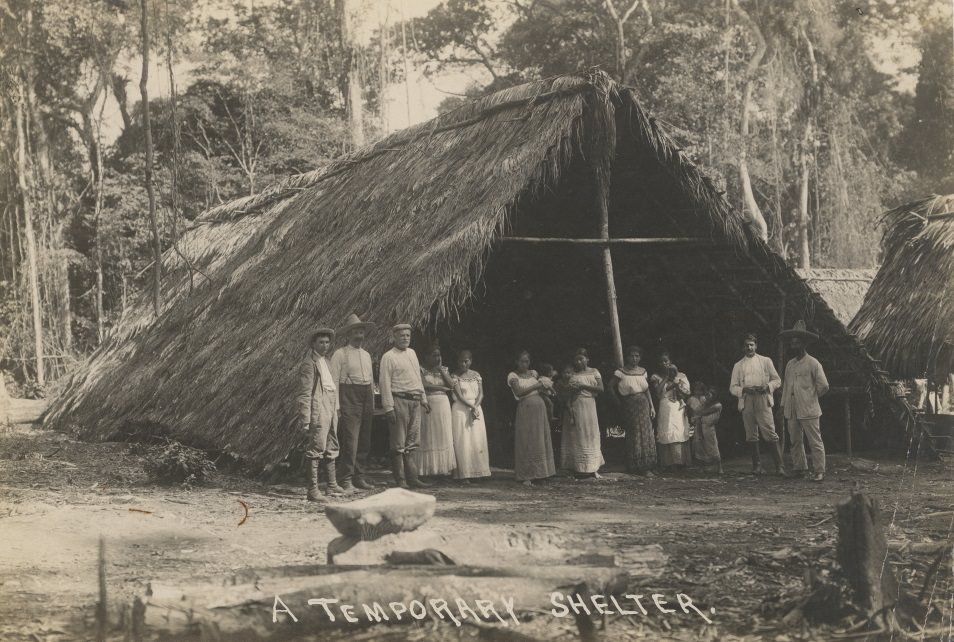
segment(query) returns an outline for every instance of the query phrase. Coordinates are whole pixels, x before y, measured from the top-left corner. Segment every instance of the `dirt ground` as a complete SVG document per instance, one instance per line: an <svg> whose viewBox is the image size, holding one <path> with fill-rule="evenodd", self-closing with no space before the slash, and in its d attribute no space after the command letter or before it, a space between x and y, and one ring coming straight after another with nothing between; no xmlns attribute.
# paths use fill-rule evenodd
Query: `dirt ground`
<svg viewBox="0 0 954 642"><path fill-rule="evenodd" d="M665 574L641 590L688 594L704 609L715 609L714 626L702 627L698 618L679 613L638 621L625 617L610 618L606 639L721 639L772 640L833 639L836 626L782 622L795 600L806 595L806 577L829 572L835 539L834 508L855 486L881 501L890 517L889 540L920 542L950 540L954 523L954 472L949 465L919 463L867 453L853 464L843 455L830 456L828 478L822 483L750 476L744 460L729 461L725 477L660 477L649 480L613 473L604 481L580 482L562 476L543 488L517 486L507 471L495 471L492 480L465 488L447 483L433 488L438 510L429 527L449 531L487 524L548 528L600 542L624 554L628 547L659 543L670 557ZM173 584L197 577L214 577L253 567L325 563L325 546L337 535L316 504L305 503L303 486L271 486L221 472L210 486L191 490L149 484L134 446L121 443L89 444L35 426L0 427L0 640L92 640L97 588L98 537L105 537L107 582L111 604L127 600L150 580ZM340 639L431 639L439 637L430 623L395 633L385 631L354 633ZM542 634L551 639L579 639L571 620L550 621ZM939 600L954 600L949 572L934 588ZM251 508L247 521L239 527L244 511L238 499ZM919 589L917 572L909 580Z"/></svg>

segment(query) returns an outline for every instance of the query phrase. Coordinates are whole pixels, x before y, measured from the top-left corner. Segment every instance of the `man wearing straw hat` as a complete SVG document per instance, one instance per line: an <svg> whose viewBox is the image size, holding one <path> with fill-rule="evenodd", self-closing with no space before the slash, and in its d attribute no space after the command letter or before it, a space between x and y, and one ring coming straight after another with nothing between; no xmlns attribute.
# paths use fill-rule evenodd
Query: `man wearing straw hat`
<svg viewBox="0 0 954 642"><path fill-rule="evenodd" d="M374 487L363 478L370 449L374 401L373 384L373 373L371 355L362 347L367 329L373 327L373 323L363 321L353 312L339 331L346 339L348 343L335 351L330 361L331 373L338 388L340 413L338 428L340 451L337 481L348 495L356 490L370 490Z"/></svg>
<svg viewBox="0 0 954 642"><path fill-rule="evenodd" d="M752 460L753 473L757 475L765 472L762 467L759 449L759 436L769 444L771 457L774 461L777 474L787 477L791 475L784 469L782 454L782 445L776 431L772 409L773 405L773 394L781 385L781 380L770 358L757 354L757 337L753 334L748 334L743 341L744 356L734 365L731 377L730 392L739 399L739 409L741 413Z"/></svg>
<svg viewBox="0 0 954 642"><path fill-rule="evenodd" d="M817 334L807 331L804 321L798 320L792 329L780 332L780 338L789 340L790 348L795 355L786 365L783 372L783 387L781 404L790 434L794 470L808 477L804 438L808 439L814 473L810 478L814 481L823 481L826 465L824 445L820 429L820 417L822 413L818 399L829 391L829 384L820 362L806 352L806 344L819 338Z"/></svg>
<svg viewBox="0 0 954 642"><path fill-rule="evenodd" d="M300 427L307 432L305 456L309 463L307 500L312 501L321 501L321 491L319 485L322 477L327 478L327 491L329 495L339 495L343 492L336 482L335 463L339 451L337 435L338 393L326 358L336 331L329 328L319 328L312 333L309 349L302 358L298 368L299 383L297 401Z"/></svg>
<svg viewBox="0 0 954 642"><path fill-rule="evenodd" d="M419 362L415 351L409 347L412 328L409 324L398 324L391 329L394 347L382 356L380 364L380 384L382 403L389 423L390 435L390 446L393 475L398 486L404 488L430 486L418 479L417 470L411 453L419 447L421 419L421 410L430 412L424 389Z"/></svg>

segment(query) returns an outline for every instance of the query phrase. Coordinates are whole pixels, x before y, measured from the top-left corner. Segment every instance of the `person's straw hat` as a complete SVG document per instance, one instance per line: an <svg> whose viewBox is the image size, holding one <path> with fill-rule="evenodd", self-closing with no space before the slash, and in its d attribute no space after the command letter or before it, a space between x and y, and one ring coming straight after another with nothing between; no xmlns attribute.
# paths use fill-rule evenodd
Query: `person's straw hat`
<svg viewBox="0 0 954 642"><path fill-rule="evenodd" d="M796 337L806 341L816 341L819 337L818 335L807 330L805 322L802 320L798 320L791 329L780 332L779 337L783 339L788 339Z"/></svg>
<svg viewBox="0 0 954 642"><path fill-rule="evenodd" d="M367 329L375 326L374 322L363 322L355 313L351 313L346 320L344 325L339 330L340 333L344 335L354 329Z"/></svg>
<svg viewBox="0 0 954 642"><path fill-rule="evenodd" d="M402 323L393 326L391 330L392 333L395 333L399 331L406 330L414 330L410 324Z"/></svg>
<svg viewBox="0 0 954 642"><path fill-rule="evenodd" d="M318 327L312 333L312 337L316 336L323 335L327 336L332 339L334 339L336 332L334 329L326 327Z"/></svg>

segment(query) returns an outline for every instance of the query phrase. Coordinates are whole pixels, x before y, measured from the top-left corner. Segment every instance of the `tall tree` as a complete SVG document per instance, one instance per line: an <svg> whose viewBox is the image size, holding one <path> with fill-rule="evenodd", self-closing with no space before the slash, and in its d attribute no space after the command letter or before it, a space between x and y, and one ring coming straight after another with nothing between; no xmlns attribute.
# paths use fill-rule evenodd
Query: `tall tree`
<svg viewBox="0 0 954 642"><path fill-rule="evenodd" d="M345 77L348 115L353 148L363 147L365 143L362 85L359 66L360 58L359 48L357 42L356 5L355 0L338 0L338 6L340 13L342 49L345 54Z"/></svg>
<svg viewBox="0 0 954 642"><path fill-rule="evenodd" d="M921 54L914 100L914 110L904 132L903 157L905 164L919 173L922 192L947 193L954 192L954 37L950 23L937 20L925 31L920 44Z"/></svg>
<svg viewBox="0 0 954 642"><path fill-rule="evenodd" d="M161 243L157 218L155 191L153 180L153 170L154 164L151 119L148 89L149 57L150 49L149 26L149 10L147 0L140 0L141 22L142 72L139 86L142 99L145 160L145 185L149 200L148 215L153 238L152 297L154 312L158 318L161 311L161 272L162 266L161 253Z"/></svg>

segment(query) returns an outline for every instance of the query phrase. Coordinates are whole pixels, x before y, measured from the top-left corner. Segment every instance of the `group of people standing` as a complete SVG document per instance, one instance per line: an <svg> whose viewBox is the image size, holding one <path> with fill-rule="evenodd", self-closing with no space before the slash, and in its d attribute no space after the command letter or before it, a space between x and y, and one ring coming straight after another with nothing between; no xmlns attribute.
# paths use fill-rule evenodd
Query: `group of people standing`
<svg viewBox="0 0 954 642"><path fill-rule="evenodd" d="M578 478L597 477L604 462L596 397L606 392L617 405L624 433L627 471L651 477L657 468L667 471L691 466L694 459L723 473L716 428L722 409L716 388L696 380L692 386L665 351L659 355L657 372L650 374L641 364L644 350L634 345L625 350L623 363L605 385L600 372L589 366L589 354L581 347L559 375L546 363L533 370L528 351L519 351L506 381L516 402L514 466L516 480L529 486L557 474L550 426L560 425L560 465ZM423 368L410 345L412 326L400 323L392 328L393 347L381 357L379 379L382 406L389 425L389 448L393 477L399 488L429 487L421 476L448 476L465 482L490 475L487 435L481 405L484 395L482 375L471 369L473 358L469 350L459 352L453 372L443 365L439 345L426 350ZM323 492L337 496L375 487L365 476L374 408L373 372L370 354L362 347L367 328L373 326L352 314L338 332L330 328L317 328L298 368L298 422L307 435L305 455L309 463L308 500L319 501ZM822 365L805 351L807 343L818 338L800 323L780 336L788 338L795 357L786 364L784 383L770 359L758 354L755 335L745 337L743 357L734 365L729 390L738 400L755 474L763 473L758 440L768 441L777 473L786 476L781 445L773 420L773 393L781 387L783 412L789 427L795 470L808 472L803 440L809 439L815 481L824 479L825 453L819 425L821 410L817 400L829 390ZM332 352L335 334L345 334L348 344Z"/></svg>
<svg viewBox="0 0 954 642"><path fill-rule="evenodd" d="M420 476L450 475L462 481L490 476L489 452L482 410L483 384L479 373L471 369L472 356L468 350L461 351L453 374L443 365L438 345L427 351L423 368L414 350L410 348L411 325L399 324L392 328L393 347L381 357L379 379L382 406L389 425L389 451L395 483L401 488L420 488L429 486ZM324 327L313 331L308 349L298 366L298 424L308 437L304 455L308 461L308 500L320 501L323 494L338 496L375 488L365 475L374 410L373 366L370 354L362 347L367 329L374 326L352 314L340 330ZM332 353L331 346L337 333L346 336L347 344Z"/></svg>
<svg viewBox="0 0 954 642"><path fill-rule="evenodd" d="M515 369L506 379L517 402L515 421L515 477L526 485L542 482L557 473L549 426L557 420L561 428L561 465L579 478L599 477L599 468L604 464L595 396L606 391L616 404L625 434L626 465L629 472L651 477L654 470L670 471L691 466L694 460L723 473L716 426L723 410L715 387L699 381L693 383L672 363L669 353L660 353L657 372L651 374L640 365L644 350L634 345L624 351L624 365L616 370L605 387L599 371L589 367L586 349L577 350L571 368L565 369L556 384L543 366L539 372L530 368L530 353L521 350L515 357ZM760 438L768 443L777 474L788 477L782 458L782 445L776 431L773 412L773 393L781 387L784 416L790 431L794 470L816 481L824 480L825 452L820 430L820 398L830 390L822 365L806 351L806 344L819 338L800 322L779 336L789 340L794 356L785 367L784 384L770 359L758 354L755 335L745 337L743 357L734 365L729 390L737 398L751 454L754 474L764 474L759 449ZM547 400L555 397L562 409L560 418L554 417ZM810 445L813 471L809 473L804 444L806 438Z"/></svg>
<svg viewBox="0 0 954 642"><path fill-rule="evenodd" d="M582 348L576 351L571 366L565 368L554 383L549 366L541 366L541 371L530 369L530 353L522 351L516 355L515 368L506 379L517 402L515 421L515 477L528 487L555 475L557 470L550 433L551 424L558 421L560 428L560 465L578 478L599 477L599 470L604 463L596 397L605 392L616 402L625 434L626 465L629 472L652 477L657 465L668 471L691 464L692 450L687 443L695 435L695 451L697 460L722 467L714 428L722 409L714 392L699 382L692 391L688 379L671 361L667 352L660 355L659 372L652 374L639 365L644 351L636 345L625 349L624 363L605 385L599 370L589 367L588 352ZM559 406L559 417L550 410ZM548 400L557 401L555 406L548 405Z"/></svg>

